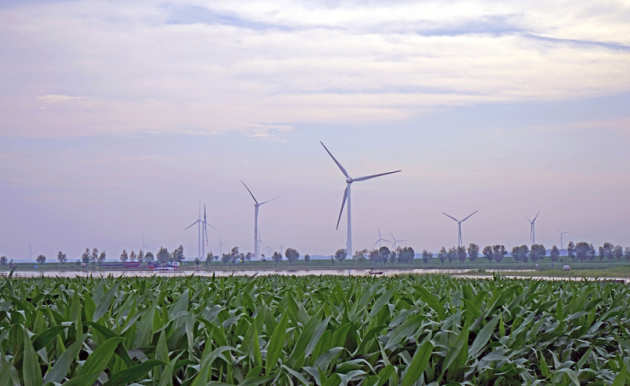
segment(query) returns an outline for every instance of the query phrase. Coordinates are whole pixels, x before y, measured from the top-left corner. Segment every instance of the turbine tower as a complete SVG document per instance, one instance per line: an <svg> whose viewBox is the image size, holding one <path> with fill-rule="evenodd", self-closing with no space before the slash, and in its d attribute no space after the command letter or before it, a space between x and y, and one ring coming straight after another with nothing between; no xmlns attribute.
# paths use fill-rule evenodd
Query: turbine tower
<svg viewBox="0 0 630 386"><path fill-rule="evenodd" d="M537 212L536 216L532 219L528 219L528 220L530 223L530 240L532 245L535 244L536 240L535 239L535 224L540 212Z"/></svg>
<svg viewBox="0 0 630 386"><path fill-rule="evenodd" d="M462 237L462 226L461 228L462 223L469 219L471 217L479 211L477 210L472 213L461 220L459 220L456 218L444 212L442 212L442 214L448 217L457 223L458 227L458 247L462 247L463 246Z"/></svg>
<svg viewBox="0 0 630 386"><path fill-rule="evenodd" d="M352 232L351 209L351 186L353 182L359 182L395 173L402 172L398 170L355 178L351 177L346 170L333 155L321 140L321 144L340 170L346 179L346 186L336 227L338 229L341 218L346 203L347 201L347 225L346 256L352 258L353 254L352 245Z"/></svg>
<svg viewBox="0 0 630 386"><path fill-rule="evenodd" d="M245 183L246 182L241 181L241 182L252 198L254 202L254 235L254 259L260 259L260 251L259 244L260 240L259 235L258 224L259 210L261 206L271 201L275 200L275 198L267 201L259 202L254 195L252 191Z"/></svg>
<svg viewBox="0 0 630 386"><path fill-rule="evenodd" d="M380 244L382 245L383 242L390 242L391 244L391 240L385 239L382 236L381 231L382 230L378 229L378 238L374 244L374 246L378 246Z"/></svg>
<svg viewBox="0 0 630 386"><path fill-rule="evenodd" d="M564 249L564 236L568 235L568 232L561 232L560 235L561 250Z"/></svg>

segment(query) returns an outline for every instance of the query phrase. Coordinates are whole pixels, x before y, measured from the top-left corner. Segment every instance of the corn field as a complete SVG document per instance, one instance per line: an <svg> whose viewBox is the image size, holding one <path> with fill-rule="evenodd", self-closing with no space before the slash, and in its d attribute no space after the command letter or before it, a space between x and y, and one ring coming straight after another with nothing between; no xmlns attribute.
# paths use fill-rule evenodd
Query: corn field
<svg viewBox="0 0 630 386"><path fill-rule="evenodd" d="M462 280L439 276L405 276L385 278L357 277L272 277L238 277L214 278L43 278L25 279L5 278L0 284L0 385L118 385L299 384L338 385L495 384L621 385L630 383L630 288L619 283L492 280Z"/></svg>

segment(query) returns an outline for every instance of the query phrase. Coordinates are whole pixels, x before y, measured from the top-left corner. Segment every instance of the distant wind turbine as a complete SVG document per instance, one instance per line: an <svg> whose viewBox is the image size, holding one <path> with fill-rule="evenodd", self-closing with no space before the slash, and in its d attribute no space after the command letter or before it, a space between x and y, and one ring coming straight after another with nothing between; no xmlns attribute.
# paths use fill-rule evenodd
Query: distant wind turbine
<svg viewBox="0 0 630 386"><path fill-rule="evenodd" d="M564 249L564 236L568 235L570 233L566 232L561 232L560 235L560 239L561 249Z"/></svg>
<svg viewBox="0 0 630 386"><path fill-rule="evenodd" d="M469 219L471 217L479 211L477 210L472 213L461 220L459 220L456 218L444 212L442 212L442 214L456 222L458 226L458 247L462 247L463 246L462 237L462 226L461 228L462 223Z"/></svg>
<svg viewBox="0 0 630 386"><path fill-rule="evenodd" d="M254 259L260 259L260 253L259 242L260 242L258 226L259 210L261 206L267 203L276 199L276 197L270 200L259 202L254 195L252 191L245 183L246 182L241 181L241 182L252 198L254 202L255 215L254 216Z"/></svg>
<svg viewBox="0 0 630 386"><path fill-rule="evenodd" d="M341 218L346 203L347 201L347 226L346 255L351 258L353 257L352 242L351 199L351 186L353 182L360 182L378 177L401 172L401 170L397 170L388 172L365 176L356 178L352 178L345 169L333 155L321 140L321 144L340 170L346 179L346 186L336 227L338 229Z"/></svg>
<svg viewBox="0 0 630 386"><path fill-rule="evenodd" d="M209 226L214 229L215 229L212 225L208 224L207 219L206 206L204 203L203 210L203 217L201 217L201 211L199 211L197 219L187 227L184 229L186 230L190 229L192 226L197 225L198 241L198 258L205 258L205 248L208 244L207 226Z"/></svg>
<svg viewBox="0 0 630 386"><path fill-rule="evenodd" d="M382 236L381 231L382 230L378 229L378 238L374 244L374 246L378 246L380 244L382 245L383 242L386 242L391 243L391 240L385 239Z"/></svg>
<svg viewBox="0 0 630 386"><path fill-rule="evenodd" d="M535 239L535 227L536 221L538 217L540 212L537 212L537 213L533 219L528 219L528 220L530 223L530 240L532 245L535 244L536 240Z"/></svg>
<svg viewBox="0 0 630 386"><path fill-rule="evenodd" d="M408 242L408 240L398 239L397 240L393 233L390 233L391 236L393 240L392 246L394 249L395 250L397 249L400 243L404 242Z"/></svg>

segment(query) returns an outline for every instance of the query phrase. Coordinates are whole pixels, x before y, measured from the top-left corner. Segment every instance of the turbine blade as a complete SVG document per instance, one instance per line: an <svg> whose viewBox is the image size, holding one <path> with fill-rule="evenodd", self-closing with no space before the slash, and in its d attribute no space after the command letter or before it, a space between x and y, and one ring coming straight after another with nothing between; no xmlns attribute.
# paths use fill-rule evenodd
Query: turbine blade
<svg viewBox="0 0 630 386"><path fill-rule="evenodd" d="M401 172L403 170L397 170L393 171L382 173L371 175L355 178L354 177L353 182L359 181L363 181L371 179L378 177L387 175Z"/></svg>
<svg viewBox="0 0 630 386"><path fill-rule="evenodd" d="M475 211L466 217L462 220L460 221L462 222L466 221L468 219L478 212L478 210Z"/></svg>
<svg viewBox="0 0 630 386"><path fill-rule="evenodd" d="M256 204L258 204L258 202L250 188L241 180L241 182L246 189L249 193Z"/></svg>
<svg viewBox="0 0 630 386"><path fill-rule="evenodd" d="M347 199L349 186L347 186L344 192L344 194L341 207L339 214L338 219L336 226L336 229L338 229L341 218L345 205Z"/></svg>
<svg viewBox="0 0 630 386"><path fill-rule="evenodd" d="M540 212L539 210L533 220L534 223L537 219L540 213Z"/></svg>
<svg viewBox="0 0 630 386"><path fill-rule="evenodd" d="M278 196L279 197L275 197L269 200L264 201L259 204L259 205L263 205L270 202L277 200L280 197Z"/></svg>
<svg viewBox="0 0 630 386"><path fill-rule="evenodd" d="M459 220L458 220L454 217L444 212L442 212L442 214L448 217L454 221L457 222L459 222Z"/></svg>
<svg viewBox="0 0 630 386"><path fill-rule="evenodd" d="M195 221L184 229L185 230L187 230L198 223L199 221L200 220L195 220Z"/></svg>
<svg viewBox="0 0 630 386"><path fill-rule="evenodd" d="M320 142L321 144L326 151L336 164L340 170L346 178L351 178L346 170L334 156L325 145L321 140Z"/></svg>

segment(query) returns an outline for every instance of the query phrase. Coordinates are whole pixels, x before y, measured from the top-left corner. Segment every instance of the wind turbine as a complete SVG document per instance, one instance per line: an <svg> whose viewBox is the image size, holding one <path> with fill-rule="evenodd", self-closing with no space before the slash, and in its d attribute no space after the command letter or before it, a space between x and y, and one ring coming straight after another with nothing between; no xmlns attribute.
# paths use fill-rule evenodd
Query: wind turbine
<svg viewBox="0 0 630 386"><path fill-rule="evenodd" d="M561 249L564 249L564 236L568 235L568 232L562 232L561 231L560 236Z"/></svg>
<svg viewBox="0 0 630 386"><path fill-rule="evenodd" d="M266 201L260 202L257 200L252 191L245 183L246 182L241 181L241 182L252 198L254 202L255 215L254 218L254 258L259 260L260 256L259 245L260 239L258 233L259 233L258 228L258 224L259 210L261 206L271 201L275 200L275 198Z"/></svg>
<svg viewBox="0 0 630 386"><path fill-rule="evenodd" d="M374 244L374 246L380 245L379 244L379 243L386 242L390 242L391 244L391 240L385 239L382 236L380 228L378 230L378 238Z"/></svg>
<svg viewBox="0 0 630 386"><path fill-rule="evenodd" d="M530 240L532 245L535 244L535 224L540 212L537 212L536 216L532 219L528 219L528 220L530 223Z"/></svg>
<svg viewBox="0 0 630 386"><path fill-rule="evenodd" d="M352 258L353 255L352 244L351 197L351 186L353 182L360 182L378 177L401 172L401 170L397 170L383 173L354 178L351 177L346 170L333 155L321 140L320 143L338 167L346 179L346 186L336 227L338 229L344 207L347 201L347 225L346 256Z"/></svg>
<svg viewBox="0 0 630 386"><path fill-rule="evenodd" d="M390 233L391 236L393 240L392 247L393 245L394 250L396 250L399 245L399 243L403 242L407 242L409 240L396 239L396 238L393 233Z"/></svg>
<svg viewBox="0 0 630 386"><path fill-rule="evenodd" d="M462 247L462 226L461 228L462 223L469 219L471 217L479 211L477 210L472 213L461 220L459 220L456 218L444 212L442 212L442 214L448 217L457 223L458 227L458 247Z"/></svg>
<svg viewBox="0 0 630 386"><path fill-rule="evenodd" d="M206 205L204 203L203 210L203 218L201 217L201 213L199 210L198 218L191 224L184 229L186 230L190 229L192 226L197 225L198 241L198 258L205 258L205 248L208 244L208 240L207 229L208 225L214 229L215 229L212 225L208 224L207 219L206 209Z"/></svg>

